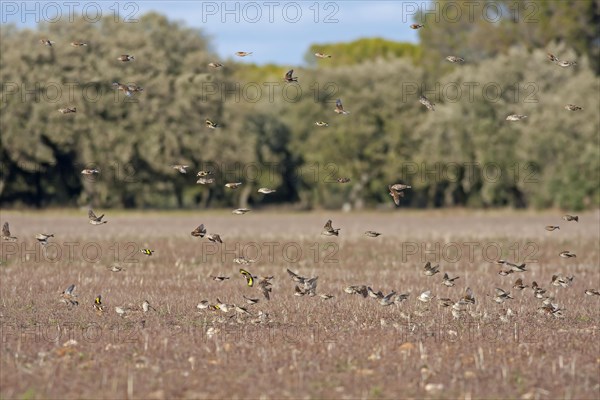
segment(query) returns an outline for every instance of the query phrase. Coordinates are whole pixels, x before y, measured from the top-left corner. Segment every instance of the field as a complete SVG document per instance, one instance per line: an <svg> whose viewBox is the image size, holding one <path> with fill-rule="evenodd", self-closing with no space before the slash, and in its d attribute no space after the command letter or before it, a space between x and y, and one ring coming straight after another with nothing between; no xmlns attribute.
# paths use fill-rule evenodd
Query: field
<svg viewBox="0 0 600 400"><path fill-rule="evenodd" d="M560 211L532 212L496 211L412 211L349 213L252 213L236 217L227 211L209 213L108 211L103 226L88 225L86 210L74 211L20 212L2 211L1 223L8 221L16 243L2 243L0 326L2 337L0 361L0 398L14 398L404 398L550 398L590 399L600 397L600 296L585 296L585 289L600 289L600 212L580 213L580 222L565 222ZM244 267L257 276L274 275L271 297L267 302L257 287L248 287L233 259L241 255L257 261ZM410 293L407 301L382 307L376 299L343 292L348 285L368 285L376 291ZM541 313L542 299L535 298L531 288L512 289L517 277L529 286L536 280L562 311L554 314ZM318 276L317 296L296 296L286 267L305 277ZM457 317L437 302L438 297L459 300L471 286L476 301ZM226 304L242 306L252 315L195 308L202 299L216 305L217 299ZM527 271L499 276L498 258L527 263ZM189 233L203 222L210 233L219 233L225 243L216 245ZM70 307L60 301L62 292L73 283L79 306ZM341 230L338 238L319 234L328 218ZM553 274L575 277L569 288L550 285ZM499 305L493 300L495 287L510 291L512 298ZM439 274L424 277L423 268L426 261L441 265ZM54 233L45 249L35 242L36 233ZM441 285L443 273L460 277L453 288ZM436 297L428 304L416 298L427 289ZM102 295L104 313L93 310L95 296ZM144 313L139 307L145 299L156 309ZM576 253L576 258L558 257L563 249ZM367 229L383 233L378 238L365 237ZM246 304L243 295L261 300L255 305ZM230 280L214 281L209 275L229 276ZM151 257L141 254L142 247L156 251ZM559 231L545 231L545 225L560 225ZM117 273L106 268L113 264L125 269ZM115 313L115 306L126 308L123 317ZM335 297L325 300L318 295L330 294Z"/></svg>

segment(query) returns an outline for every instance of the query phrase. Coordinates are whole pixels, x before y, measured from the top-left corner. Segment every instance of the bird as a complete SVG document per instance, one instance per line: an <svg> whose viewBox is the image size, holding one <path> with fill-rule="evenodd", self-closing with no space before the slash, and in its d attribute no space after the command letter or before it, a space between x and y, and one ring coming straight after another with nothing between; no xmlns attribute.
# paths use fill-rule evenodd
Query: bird
<svg viewBox="0 0 600 400"><path fill-rule="evenodd" d="M114 82L113 81L112 86L116 88L116 89L124 92L126 96L131 97L134 93L143 91L144 89L140 87L135 84L127 84L129 85L118 83L120 82Z"/></svg>
<svg viewBox="0 0 600 400"><path fill-rule="evenodd" d="M182 174L186 174L187 172L187 168L189 168L189 166L188 165L174 164L176 165L171 165L172 168L176 170Z"/></svg>
<svg viewBox="0 0 600 400"><path fill-rule="evenodd" d="M381 235L381 233L374 231L366 231L364 234L368 237L373 237L373 238L377 237Z"/></svg>
<svg viewBox="0 0 600 400"><path fill-rule="evenodd" d="M211 121L210 119L206 119L205 122L206 127L207 127L211 129L215 129L219 127L220 127L220 125Z"/></svg>
<svg viewBox="0 0 600 400"><path fill-rule="evenodd" d="M292 271L288 268L289 269L286 269L288 274L291 277L292 281L304 284L307 278L303 277L296 273Z"/></svg>
<svg viewBox="0 0 600 400"><path fill-rule="evenodd" d="M328 220L325 225L321 233L321 235L330 236L339 236L340 227L335 229L332 226L332 220Z"/></svg>
<svg viewBox="0 0 600 400"><path fill-rule="evenodd" d="M350 113L349 111L344 110L341 100L342 99L337 99L336 102L336 107L334 110L337 114L346 115Z"/></svg>
<svg viewBox="0 0 600 400"><path fill-rule="evenodd" d="M101 172L97 169L83 169L81 172L82 175L91 175L98 174Z"/></svg>
<svg viewBox="0 0 600 400"><path fill-rule="evenodd" d="M435 103L431 102L425 95L421 95L419 99L419 102L423 105L430 111L435 111Z"/></svg>
<svg viewBox="0 0 600 400"><path fill-rule="evenodd" d="M422 292L416 299L424 303L430 302L435 296L433 296L431 295L431 291L427 290L429 291Z"/></svg>
<svg viewBox="0 0 600 400"><path fill-rule="evenodd" d="M525 263L521 264L517 264L509 262L503 259L499 259L496 263L502 265L508 266L512 272L523 272L527 271L525 269L526 265Z"/></svg>
<svg viewBox="0 0 600 400"><path fill-rule="evenodd" d="M569 111L578 111L583 110L583 108L579 106L571 104L567 104L564 108Z"/></svg>
<svg viewBox="0 0 600 400"><path fill-rule="evenodd" d="M300 287L296 285L294 289L294 296L301 297L305 295L306 294Z"/></svg>
<svg viewBox="0 0 600 400"><path fill-rule="evenodd" d="M242 268L239 271L247 281L247 286L252 287L254 286L255 279L258 277L254 276L248 271Z"/></svg>
<svg viewBox="0 0 600 400"><path fill-rule="evenodd" d="M416 30L424 27L424 25L422 24L412 24L411 23L410 28Z"/></svg>
<svg viewBox="0 0 600 400"><path fill-rule="evenodd" d="M2 233L2 237L3 241L13 242L17 240L17 237L15 237L11 236L11 233L9 228L9 224L10 223L6 222L3 224Z"/></svg>
<svg viewBox="0 0 600 400"><path fill-rule="evenodd" d="M286 73L284 78L285 82L289 82L287 83L294 82L298 82L298 81L297 77L293 77L293 68Z"/></svg>
<svg viewBox="0 0 600 400"><path fill-rule="evenodd" d="M427 262L423 268L424 268L424 275L428 276L432 276L438 273L440 268L439 264L435 266L432 266L431 262Z"/></svg>
<svg viewBox="0 0 600 400"><path fill-rule="evenodd" d="M79 47L86 46L89 44L85 42L74 41L69 44L74 47Z"/></svg>
<svg viewBox="0 0 600 400"><path fill-rule="evenodd" d="M572 221L579 222L579 217L577 216L569 215L567 214L562 217L563 220L570 222Z"/></svg>
<svg viewBox="0 0 600 400"><path fill-rule="evenodd" d="M196 308L200 310L209 308L210 304L209 304L208 300L203 300L197 304Z"/></svg>
<svg viewBox="0 0 600 400"><path fill-rule="evenodd" d="M104 216L104 214L103 214L98 217L95 214L92 209L89 209L88 213L89 223L93 225L101 225L106 223L109 221L102 221L102 219Z"/></svg>
<svg viewBox="0 0 600 400"><path fill-rule="evenodd" d="M341 178L337 178L336 181L337 183L341 183L342 184L347 183L351 181L351 179L347 177L339 177Z"/></svg>
<svg viewBox="0 0 600 400"><path fill-rule="evenodd" d="M155 251L150 249L140 249L140 252L145 255L148 256L152 256Z"/></svg>
<svg viewBox="0 0 600 400"><path fill-rule="evenodd" d="M445 272L443 279L442 284L446 286L451 287L455 286L455 285L454 281L460 278L458 276L454 278L450 278L448 274L446 273Z"/></svg>
<svg viewBox="0 0 600 400"><path fill-rule="evenodd" d="M466 295L461 299L464 303L471 304L475 304L475 298L473 294L472 289L469 287L467 287L466 291Z"/></svg>
<svg viewBox="0 0 600 400"><path fill-rule="evenodd" d="M317 121L313 124L319 127L327 127L329 126L327 122L321 121Z"/></svg>
<svg viewBox="0 0 600 400"><path fill-rule="evenodd" d="M213 178L209 178L201 177L197 180L197 182L195 183L204 185L206 184L210 184L214 183L214 179Z"/></svg>
<svg viewBox="0 0 600 400"><path fill-rule="evenodd" d="M259 302L259 299L257 298L250 298L243 295L243 297L245 300L247 304L253 305Z"/></svg>
<svg viewBox="0 0 600 400"><path fill-rule="evenodd" d="M49 234L39 233L41 234L37 234L35 238L37 239L39 243L45 246L48 242L48 240L50 237L54 237L54 234Z"/></svg>
<svg viewBox="0 0 600 400"><path fill-rule="evenodd" d="M382 292L382 291L375 292L371 287L367 287L367 292L369 297L377 299L382 299L384 296Z"/></svg>
<svg viewBox="0 0 600 400"><path fill-rule="evenodd" d="M586 295L590 296L597 295L595 296L600 296L600 291L595 289L586 289L585 292Z"/></svg>
<svg viewBox="0 0 600 400"><path fill-rule="evenodd" d="M561 251L563 252L559 253L559 256L563 258L575 258L576 256L577 255L569 251Z"/></svg>
<svg viewBox="0 0 600 400"><path fill-rule="evenodd" d="M528 285L524 285L523 282L522 278L519 278L514 282L513 289L522 290L529 286Z"/></svg>
<svg viewBox="0 0 600 400"><path fill-rule="evenodd" d="M559 60L556 56L551 53L548 53L547 55L548 59L552 62L556 62L555 63L559 61Z"/></svg>
<svg viewBox="0 0 600 400"><path fill-rule="evenodd" d="M317 58L323 58L321 59L328 58L332 58L332 56L324 53L318 52L314 54Z"/></svg>
<svg viewBox="0 0 600 400"><path fill-rule="evenodd" d="M208 276L212 279L219 282L222 282L231 278L227 276L214 276L210 275L212 276Z"/></svg>
<svg viewBox="0 0 600 400"><path fill-rule="evenodd" d="M559 275L553 275L552 277L551 284L554 286L560 286L564 288L570 286L574 278L574 276L567 277L563 277Z"/></svg>
<svg viewBox="0 0 600 400"><path fill-rule="evenodd" d="M527 116L526 115L516 114L512 114L506 117L507 122L508 121L519 121L527 118Z"/></svg>
<svg viewBox="0 0 600 400"><path fill-rule="evenodd" d="M102 296L100 295L98 295L94 300L93 306L95 310L99 312L103 312L104 311L104 307L102 303Z"/></svg>
<svg viewBox="0 0 600 400"><path fill-rule="evenodd" d="M40 39L40 44L45 45L51 47L52 47L55 42L50 40L46 38L42 39Z"/></svg>
<svg viewBox="0 0 600 400"><path fill-rule="evenodd" d="M212 175L213 175L213 171L202 170L197 173L198 178L199 177L206 177Z"/></svg>
<svg viewBox="0 0 600 400"><path fill-rule="evenodd" d="M117 264L113 264L109 266L107 266L107 269L112 272L120 272L125 270L124 268Z"/></svg>
<svg viewBox="0 0 600 400"><path fill-rule="evenodd" d="M548 231L553 231L561 228L559 226L555 226L550 225L545 227L545 229Z"/></svg>
<svg viewBox="0 0 600 400"><path fill-rule="evenodd" d="M264 194L269 194L274 193L277 191L274 189L272 189L264 187L258 189L258 192Z"/></svg>
<svg viewBox="0 0 600 400"><path fill-rule="evenodd" d="M220 63L216 62L211 62L207 65L210 67L216 69L223 67L224 65Z"/></svg>
<svg viewBox="0 0 600 400"><path fill-rule="evenodd" d="M241 57L245 57L250 55L254 53L250 52L239 51L235 53L235 55Z"/></svg>
<svg viewBox="0 0 600 400"><path fill-rule="evenodd" d="M394 304L394 297L396 294L395 290L391 292L384 297L379 300L379 304L383 306L388 306L392 304Z"/></svg>
<svg viewBox="0 0 600 400"><path fill-rule="evenodd" d="M129 55L125 54L126 55L121 55L116 59L119 61L123 62L127 62L135 60L135 58L133 55Z"/></svg>
<svg viewBox="0 0 600 400"><path fill-rule="evenodd" d="M446 60L452 63L463 63L465 60L463 58L454 56L448 56L447 55Z"/></svg>
<svg viewBox="0 0 600 400"><path fill-rule="evenodd" d="M344 288L344 292L350 294L359 294L363 296L365 299L368 295L368 290L366 285L351 285L353 286L348 286Z"/></svg>
<svg viewBox="0 0 600 400"><path fill-rule="evenodd" d="M235 311L241 314L247 315L251 315L251 313L244 307L239 306L235 305L234 306Z"/></svg>
<svg viewBox="0 0 600 400"><path fill-rule="evenodd" d="M203 238L206 235L207 231L204 226L204 224L200 224L197 228L192 231L191 234L192 236L197 237Z"/></svg>
<svg viewBox="0 0 600 400"><path fill-rule="evenodd" d="M411 188L412 187L408 185L398 184L388 185L389 194L393 199L396 206L400 206L400 198L404 197L404 193L403 190Z"/></svg>
<svg viewBox="0 0 600 400"><path fill-rule="evenodd" d="M78 301L76 300L75 300L77 296L73 293L75 288L75 284L71 284L70 286L61 293L61 302L71 306L79 305Z"/></svg>
<svg viewBox="0 0 600 400"><path fill-rule="evenodd" d="M76 113L77 111L76 107L74 106L70 106L72 107L61 108L57 110L62 114Z"/></svg>
<svg viewBox="0 0 600 400"><path fill-rule="evenodd" d="M329 294L321 294L319 295L322 299L327 300L328 300L334 297L333 295Z"/></svg>
<svg viewBox="0 0 600 400"><path fill-rule="evenodd" d="M272 290L271 288L271 284L268 279L261 279L259 282L258 287L261 291L264 297L268 300L270 300L270 294Z"/></svg>
<svg viewBox="0 0 600 400"><path fill-rule="evenodd" d="M438 304L443 307L448 307L454 304L455 303L452 299L448 298L438 298Z"/></svg>
<svg viewBox="0 0 600 400"><path fill-rule="evenodd" d="M206 236L208 240L214 243L223 243L221 238L219 234L213 233L215 234L209 234Z"/></svg>
<svg viewBox="0 0 600 400"><path fill-rule="evenodd" d="M513 299L513 297L511 297L509 292L507 292L500 288L496 288L495 291L495 295L493 298L494 301L500 304L504 302L505 300L509 299Z"/></svg>
<svg viewBox="0 0 600 400"><path fill-rule="evenodd" d="M248 259L243 256L241 256L233 259L233 262L240 265L248 265L252 263L256 262L256 260L252 260Z"/></svg>
<svg viewBox="0 0 600 400"><path fill-rule="evenodd" d="M119 316L124 317L127 311L129 311L124 308L119 306L115 306L115 311Z"/></svg>
<svg viewBox="0 0 600 400"><path fill-rule="evenodd" d="M156 309L150 305L149 301L148 300L144 300L142 304L142 308L143 312L148 312L150 310L156 311Z"/></svg>
<svg viewBox="0 0 600 400"><path fill-rule="evenodd" d="M236 189L242 185L242 183L240 182L233 182L231 183L227 183L226 182L225 187L232 189Z"/></svg>
<svg viewBox="0 0 600 400"><path fill-rule="evenodd" d="M514 271L512 269L506 270L502 270L502 269L497 273L502 276L507 276L513 273Z"/></svg>
<svg viewBox="0 0 600 400"><path fill-rule="evenodd" d="M240 208L235 210L234 211L233 209L232 214L239 215L243 215L251 211L253 211L252 210L245 208Z"/></svg>
<svg viewBox="0 0 600 400"><path fill-rule="evenodd" d="M546 293L546 290L540 287L536 281L533 281L531 287L534 292L534 296L539 299L543 298L545 293Z"/></svg>
<svg viewBox="0 0 600 400"><path fill-rule="evenodd" d="M568 67L572 66L577 65L577 62L575 61L559 60L556 64L562 67Z"/></svg>

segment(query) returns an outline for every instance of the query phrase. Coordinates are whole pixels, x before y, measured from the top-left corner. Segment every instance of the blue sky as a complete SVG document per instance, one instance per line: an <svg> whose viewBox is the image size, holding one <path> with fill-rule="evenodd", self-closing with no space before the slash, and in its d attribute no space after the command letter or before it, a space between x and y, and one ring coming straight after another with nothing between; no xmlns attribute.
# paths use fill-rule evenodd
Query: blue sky
<svg viewBox="0 0 600 400"><path fill-rule="evenodd" d="M43 20L48 21L67 20L72 12L80 14L84 12L92 22L100 12L104 16L117 13L121 16L135 18L149 11L155 11L165 15L170 19L180 21L190 27L201 28L210 36L212 46L223 59L229 58L237 51L252 51L253 55L246 60L260 64L273 63L288 65L300 65L304 63L304 55L310 44L351 41L363 37L380 37L397 41L418 42L417 32L408 27L413 21L414 7L424 6L427 1L268 1L120 1L60 1L38 2L6 1L2 3L2 23L14 23L21 27L35 27L36 21Z"/></svg>

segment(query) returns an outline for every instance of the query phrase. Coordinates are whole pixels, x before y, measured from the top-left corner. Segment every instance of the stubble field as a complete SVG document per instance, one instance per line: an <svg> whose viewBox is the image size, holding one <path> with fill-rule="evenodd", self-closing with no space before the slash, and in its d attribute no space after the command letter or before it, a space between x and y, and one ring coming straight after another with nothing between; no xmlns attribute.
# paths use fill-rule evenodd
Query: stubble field
<svg viewBox="0 0 600 400"><path fill-rule="evenodd" d="M585 289L600 289L600 212L580 213L580 223L563 221L561 212L531 212L403 211L371 213L251 213L241 216L222 213L177 213L107 212L108 224L94 226L87 224L87 210L20 213L3 211L0 223L8 222L16 243L2 242L0 322L2 338L0 361L1 398L493 398L557 398L590 399L600 397L600 296L585 296ZM244 267L257 276L274 275L270 301L265 299L257 287L248 287L233 259L240 255L257 261ZM368 285L376 291L410 293L407 300L384 307L376 299L343 292L348 285ZM535 280L563 311L555 315L539 312L543 300L535 298L531 288L512 289L518 277L528 286ZM296 296L287 268L305 277L318 276L317 296ZM471 286L476 302L455 318L450 308L440 307L437 298L460 299ZM202 299L216 305L218 297L221 303L245 307L250 314L195 308ZM499 276L498 258L526 264L528 271ZM189 234L202 222L210 233L219 233L225 243L217 245ZM60 301L62 292L73 283L79 306L70 307ZM339 237L321 236L321 231L328 218L341 230ZM554 274L575 277L568 288L550 285ZM495 288L503 288L514 297L499 305L493 300ZM440 273L430 277L423 274L424 262L440 263ZM35 242L36 233L54 233L45 249ZM453 288L441 285L443 273L460 277ZM418 301L416 297L428 289L435 297L429 304ZM92 306L96 296L101 294L105 312L97 313ZM155 309L145 313L139 306L147 299ZM576 254L575 259L558 257L564 249ZM366 230L381 232L377 239L364 236ZM247 305L243 296L260 299L256 305ZM141 254L142 247L156 251L151 257ZM560 225L559 231L545 231L545 225ZM106 269L112 264L124 268L119 273ZM126 308L124 317L115 313L115 306ZM229 276L221 283L209 275ZM330 294L334 297L325 301L319 294Z"/></svg>

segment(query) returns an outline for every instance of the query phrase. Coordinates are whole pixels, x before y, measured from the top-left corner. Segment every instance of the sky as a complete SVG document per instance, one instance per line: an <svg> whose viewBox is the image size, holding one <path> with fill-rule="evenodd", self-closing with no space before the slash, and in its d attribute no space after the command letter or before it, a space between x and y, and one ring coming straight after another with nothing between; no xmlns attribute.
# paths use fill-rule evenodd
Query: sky
<svg viewBox="0 0 600 400"><path fill-rule="evenodd" d="M60 0L46 2L2 1L0 23L14 23L19 27L34 28L39 21L55 22L59 20L68 21L71 15L84 15L91 23L103 16L116 14L134 23L136 18L150 11L158 12L189 27L200 28L211 37L211 45L223 60L229 58L237 51L254 52L246 61L259 64L272 63L291 66L304 64L304 56L311 43L324 43L346 42L365 37L380 37L391 40L416 43L418 39L417 32L409 28L417 7L426 7L427 1L269 1L148 1L89 1Z"/></svg>

